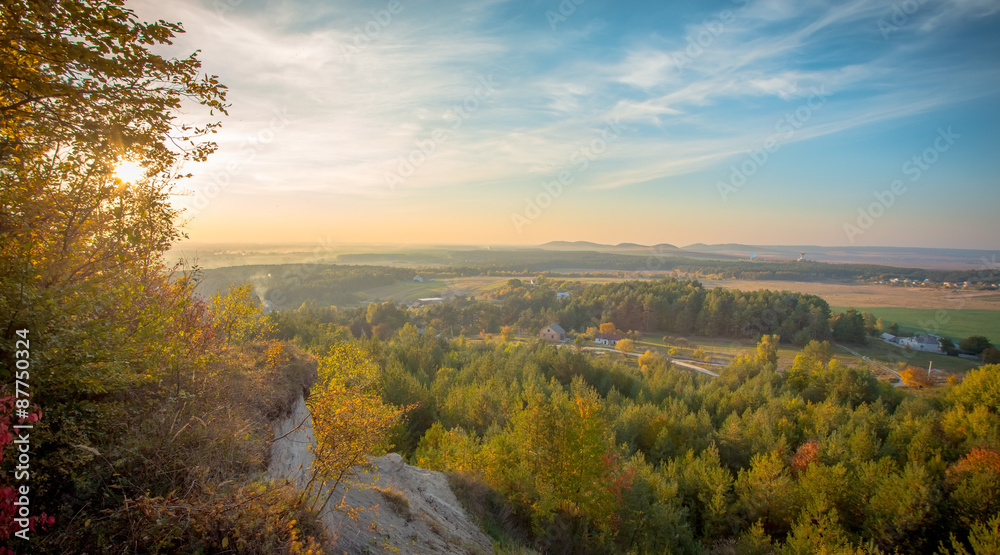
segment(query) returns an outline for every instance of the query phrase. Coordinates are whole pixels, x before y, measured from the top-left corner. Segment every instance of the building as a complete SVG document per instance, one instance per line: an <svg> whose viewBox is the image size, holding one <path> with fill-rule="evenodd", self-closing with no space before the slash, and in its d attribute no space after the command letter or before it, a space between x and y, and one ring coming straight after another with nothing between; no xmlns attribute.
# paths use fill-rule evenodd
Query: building
<svg viewBox="0 0 1000 555"><path fill-rule="evenodd" d="M541 330L540 335L541 339L549 341L562 341L567 339L565 330L557 324L553 323Z"/></svg>
<svg viewBox="0 0 1000 555"><path fill-rule="evenodd" d="M568 292L557 292L556 294L556 298L559 299L569 299L570 295Z"/></svg>
<svg viewBox="0 0 1000 555"><path fill-rule="evenodd" d="M612 347L615 347L622 338L620 335L615 334L597 333L595 336L595 343Z"/></svg>
<svg viewBox="0 0 1000 555"><path fill-rule="evenodd" d="M886 342L895 344L899 342L897 336L887 333L882 333L880 336L881 339Z"/></svg>
<svg viewBox="0 0 1000 555"><path fill-rule="evenodd" d="M940 341L941 337L934 335L928 334L911 337L908 337L899 339L898 344L903 347L907 347L913 350L918 351L940 353L942 352Z"/></svg>
<svg viewBox="0 0 1000 555"><path fill-rule="evenodd" d="M418 275L414 277L412 281L415 282L422 283L426 281L424 278Z"/></svg>

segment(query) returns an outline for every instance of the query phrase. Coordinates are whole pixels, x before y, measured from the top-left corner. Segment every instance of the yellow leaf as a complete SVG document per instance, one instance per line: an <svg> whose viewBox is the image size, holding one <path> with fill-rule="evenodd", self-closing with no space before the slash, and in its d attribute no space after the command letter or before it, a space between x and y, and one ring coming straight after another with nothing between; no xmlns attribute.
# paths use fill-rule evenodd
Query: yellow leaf
<svg viewBox="0 0 1000 555"><path fill-rule="evenodd" d="M221 544L221 547L225 549L226 548L228 548L229 542L228 537L224 537Z"/></svg>

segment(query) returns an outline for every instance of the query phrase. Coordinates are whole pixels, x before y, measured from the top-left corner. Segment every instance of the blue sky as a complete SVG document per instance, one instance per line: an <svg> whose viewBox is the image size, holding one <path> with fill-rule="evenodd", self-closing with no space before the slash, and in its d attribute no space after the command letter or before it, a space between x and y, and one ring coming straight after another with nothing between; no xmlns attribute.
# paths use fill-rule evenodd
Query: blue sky
<svg viewBox="0 0 1000 555"><path fill-rule="evenodd" d="M193 240L306 241L531 244L554 240L688 244L734 242L764 244L874 245L997 248L1000 235L1000 125L1000 2L977 0L908 0L904 2L848 2L761 0L708 2L488 1L483 2L274 0L136 0L131 5L142 17L181 21L189 32L174 43L178 53L201 48L205 68L229 86L233 107L218 137L221 149L209 162L189 167L196 177L183 184L194 194L176 200L189 209L187 229Z"/></svg>

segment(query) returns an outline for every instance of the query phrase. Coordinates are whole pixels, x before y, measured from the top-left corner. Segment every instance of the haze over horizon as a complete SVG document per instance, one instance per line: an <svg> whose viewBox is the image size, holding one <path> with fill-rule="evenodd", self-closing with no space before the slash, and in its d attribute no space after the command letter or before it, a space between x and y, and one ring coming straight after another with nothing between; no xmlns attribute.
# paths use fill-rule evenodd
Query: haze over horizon
<svg viewBox="0 0 1000 555"><path fill-rule="evenodd" d="M188 32L175 41L178 54L200 49L206 72L219 74L233 105L217 138L221 149L205 163L185 168L196 176L182 184L193 194L176 198L190 219L186 229L194 242L307 242L326 238L345 243L538 245L550 241L658 244L844 245L996 249L999 229L1000 59L1000 4L983 0L929 2L725 1L691 4L532 2L343 1L179 0L170 3L136 0L130 4L143 18L181 21Z"/></svg>

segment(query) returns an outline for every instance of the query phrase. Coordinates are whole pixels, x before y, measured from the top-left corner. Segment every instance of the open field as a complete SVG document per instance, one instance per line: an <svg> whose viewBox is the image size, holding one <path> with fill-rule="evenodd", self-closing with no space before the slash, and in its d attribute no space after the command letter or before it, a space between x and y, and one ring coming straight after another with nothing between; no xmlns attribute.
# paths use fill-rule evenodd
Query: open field
<svg viewBox="0 0 1000 555"><path fill-rule="evenodd" d="M917 309L940 309L987 310L1000 311L1000 291L966 291L962 292L934 288L902 287L885 285L812 282L729 280L700 279L706 288L721 287L745 291L762 289L783 290L818 295L827 301L831 306L863 308L876 307L897 307Z"/></svg>
<svg viewBox="0 0 1000 555"><path fill-rule="evenodd" d="M895 322L900 325L900 330L916 334L931 333L952 338L957 343L967 337L974 335L983 335L996 342L1000 342L1000 312L988 310L969 310L923 309L888 307L871 307L864 310L884 319L886 323ZM832 307L835 312L844 311L845 307Z"/></svg>

